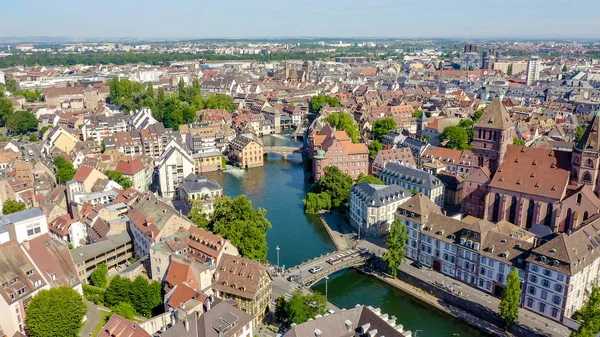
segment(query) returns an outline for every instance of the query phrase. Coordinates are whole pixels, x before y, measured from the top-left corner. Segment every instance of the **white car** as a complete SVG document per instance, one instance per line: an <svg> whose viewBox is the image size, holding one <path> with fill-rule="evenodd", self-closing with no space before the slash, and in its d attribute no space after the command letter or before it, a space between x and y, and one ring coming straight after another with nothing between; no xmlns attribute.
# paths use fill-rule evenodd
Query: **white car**
<svg viewBox="0 0 600 337"><path fill-rule="evenodd" d="M310 273L315 274L323 270L323 267L319 266L316 266L310 269L309 270Z"/></svg>

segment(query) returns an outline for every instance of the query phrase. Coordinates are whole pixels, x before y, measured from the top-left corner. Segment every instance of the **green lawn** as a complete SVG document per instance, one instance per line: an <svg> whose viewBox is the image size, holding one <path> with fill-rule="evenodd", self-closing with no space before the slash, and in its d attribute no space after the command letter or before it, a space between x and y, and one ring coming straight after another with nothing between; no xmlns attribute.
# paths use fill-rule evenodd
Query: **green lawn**
<svg viewBox="0 0 600 337"><path fill-rule="evenodd" d="M99 322L92 332L92 336L95 337L98 335L104 325L105 325L109 318L112 314L112 312L108 312L103 310L99 310L101 315L101 318Z"/></svg>

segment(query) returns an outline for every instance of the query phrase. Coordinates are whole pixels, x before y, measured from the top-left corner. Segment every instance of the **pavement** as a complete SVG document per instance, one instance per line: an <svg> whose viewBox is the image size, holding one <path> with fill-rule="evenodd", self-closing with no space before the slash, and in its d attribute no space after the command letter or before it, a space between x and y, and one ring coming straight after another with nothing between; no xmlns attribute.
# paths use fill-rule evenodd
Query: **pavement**
<svg viewBox="0 0 600 337"><path fill-rule="evenodd" d="M101 315L99 311L99 307L90 301L86 301L87 307L87 311L86 315L87 319L84 323L84 325L80 332L80 337L90 337L94 329L100 321Z"/></svg>
<svg viewBox="0 0 600 337"><path fill-rule="evenodd" d="M430 283L439 282L446 284L451 284L468 299L489 308L495 312L499 312L499 307L500 299L482 291L465 284L455 279L448 277L443 274L425 268L419 269L410 266L410 260L400 266L400 270L408 274ZM541 334L549 334L553 336L569 336L571 331L570 329L563 325L527 310L521 307L518 322ZM349 242L350 246L364 247L378 256L382 256L386 250L383 238L362 237L359 242L356 230L340 218L336 223L337 228L333 228L334 231L342 232ZM460 310L453 307L453 310ZM327 223L330 223L329 218Z"/></svg>

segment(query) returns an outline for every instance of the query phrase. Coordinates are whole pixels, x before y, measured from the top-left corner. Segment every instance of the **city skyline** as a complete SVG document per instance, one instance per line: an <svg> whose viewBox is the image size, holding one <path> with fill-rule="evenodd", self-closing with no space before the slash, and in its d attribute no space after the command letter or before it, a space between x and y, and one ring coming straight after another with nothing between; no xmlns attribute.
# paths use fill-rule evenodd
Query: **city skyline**
<svg viewBox="0 0 600 337"><path fill-rule="evenodd" d="M308 0L300 4L284 3L272 0L261 0L249 3L235 0L225 6L220 3L199 3L188 0L177 0L166 7L163 1L149 0L141 7L133 4L111 0L103 2L101 6L67 0L56 3L30 0L5 4L0 15L0 37L25 37L40 36L78 38L106 38L160 39L247 38L305 37L344 38L461 38L570 39L600 39L600 25L592 14L600 9L600 3L589 0L580 1L577 7L569 6L568 0L510 0L503 2L501 7L487 0L466 0L460 7L453 3L436 0L427 3L427 8L415 0L390 1L386 0L369 5L355 0L344 2L334 0L324 1Z"/></svg>

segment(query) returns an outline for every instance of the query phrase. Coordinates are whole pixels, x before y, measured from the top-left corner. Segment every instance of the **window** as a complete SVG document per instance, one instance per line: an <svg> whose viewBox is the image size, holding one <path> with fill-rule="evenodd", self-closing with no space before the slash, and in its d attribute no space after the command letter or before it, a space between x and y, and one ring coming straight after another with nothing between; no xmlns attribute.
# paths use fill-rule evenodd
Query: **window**
<svg viewBox="0 0 600 337"><path fill-rule="evenodd" d="M32 236L40 233L41 231L41 227L39 222L35 223L29 224L27 226L27 234L28 236Z"/></svg>
<svg viewBox="0 0 600 337"><path fill-rule="evenodd" d="M499 266L499 272L503 273L505 268L505 265L502 263L500 263Z"/></svg>
<svg viewBox="0 0 600 337"><path fill-rule="evenodd" d="M542 290L541 293L541 297L543 300L547 300L547 298L548 292L544 290Z"/></svg>
<svg viewBox="0 0 600 337"><path fill-rule="evenodd" d="M544 275L550 277L552 273L550 270L544 268L543 273Z"/></svg>
<svg viewBox="0 0 600 337"><path fill-rule="evenodd" d="M485 275L486 273L486 269L482 267L481 266L480 273L481 275Z"/></svg>
<svg viewBox="0 0 600 337"><path fill-rule="evenodd" d="M539 305L538 310L539 308L539 312L544 313L545 311L546 306L545 304L540 302Z"/></svg>
<svg viewBox="0 0 600 337"><path fill-rule="evenodd" d="M564 275L560 273L557 273L557 280L562 282L563 280L564 282Z"/></svg>
<svg viewBox="0 0 600 337"><path fill-rule="evenodd" d="M494 267L494 260L490 259L488 261L488 266L490 267Z"/></svg>
<svg viewBox="0 0 600 337"><path fill-rule="evenodd" d="M559 310L558 309L553 307L551 313L552 317L557 317L559 312Z"/></svg>
<svg viewBox="0 0 600 337"><path fill-rule="evenodd" d="M563 286L559 284L555 284L555 291L558 292L562 292L563 290Z"/></svg>
<svg viewBox="0 0 600 337"><path fill-rule="evenodd" d="M486 264L487 260L487 258L486 257L482 257L481 259L481 263L484 264Z"/></svg>
<svg viewBox="0 0 600 337"><path fill-rule="evenodd" d="M533 275L530 275L530 281L533 283L537 283L537 276Z"/></svg>
<svg viewBox="0 0 600 337"><path fill-rule="evenodd" d="M554 304L559 305L560 305L561 301L561 298L559 296L555 295L554 294L552 301Z"/></svg>
<svg viewBox="0 0 600 337"><path fill-rule="evenodd" d="M528 292L530 293L528 294L535 295L536 293L536 288L532 286L529 286Z"/></svg>
<svg viewBox="0 0 600 337"><path fill-rule="evenodd" d="M548 280L544 279L543 281L542 279L542 286L548 288L550 286L550 282Z"/></svg>
<svg viewBox="0 0 600 337"><path fill-rule="evenodd" d="M536 265L531 265L531 270L534 272L538 272L538 266Z"/></svg>
<svg viewBox="0 0 600 337"><path fill-rule="evenodd" d="M527 301L527 306L531 308L532 307L533 307L534 300L532 298L528 298Z"/></svg>

